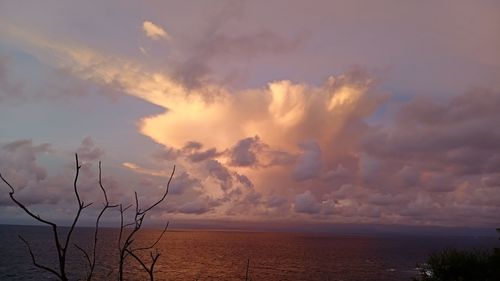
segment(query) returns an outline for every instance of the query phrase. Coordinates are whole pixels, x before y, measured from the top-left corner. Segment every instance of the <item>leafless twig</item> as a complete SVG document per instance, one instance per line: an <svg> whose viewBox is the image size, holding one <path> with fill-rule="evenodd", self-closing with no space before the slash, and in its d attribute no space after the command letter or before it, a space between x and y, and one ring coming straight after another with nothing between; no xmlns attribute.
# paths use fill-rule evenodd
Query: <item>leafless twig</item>
<svg viewBox="0 0 500 281"><path fill-rule="evenodd" d="M122 281L123 277L124 262L128 255L132 256L136 260L137 260L150 276L150 280L154 280L154 267L160 255L157 251L154 256L151 251L150 254L152 262L149 268L136 254L137 251L151 249L160 241L168 227L168 222L158 239L149 247L138 248L134 249L132 246L134 242L134 237L141 228L145 217L147 213L162 202L166 197L169 191L170 184L175 172L175 166L174 166L166 186L165 191L160 199L142 211L139 205L139 203L137 192L134 192L135 204L135 212L133 222L129 224L123 224L123 215L125 210L120 205L120 215L121 219L119 241L118 240L119 250L119 280ZM133 229L128 234L122 244L122 235L126 226L133 226Z"/></svg>
<svg viewBox="0 0 500 281"><path fill-rule="evenodd" d="M61 281L67 281L68 279L66 271L66 257L68 246L72 235L81 213L85 209L93 203L86 204L82 201L78 192L77 184L81 165L79 164L78 155L75 154L76 171L73 183L73 188L78 204L78 209L71 226L62 245L59 236L58 226L49 220L43 219L38 215L29 210L26 206L15 198L15 190L11 184L0 174L0 178L10 189L9 195L12 201L23 210L27 214L36 220L44 224L49 225L52 229L53 237L58 256L59 267L57 270L53 268L42 266L36 262L36 260L29 244L25 239L20 236L19 237L27 246L34 265L51 273L56 275Z"/></svg>
<svg viewBox="0 0 500 281"><path fill-rule="evenodd" d="M91 256L83 249L77 245L75 245L84 255L86 259L90 269L85 280L89 281L91 280L95 269L96 261L96 251L97 247L98 235L100 220L103 215L107 209L118 207L120 205L111 205L108 199L106 190L103 185L102 180L102 172L101 163L99 160L99 181L98 179L99 186L104 196L105 202L96 220L95 225L92 252Z"/></svg>
<svg viewBox="0 0 500 281"><path fill-rule="evenodd" d="M158 238L150 246L134 248L132 246L135 240L135 236L140 229L147 213L164 201L169 191L170 184L175 172L175 165L168 181L164 192L159 200L143 210L140 209L137 193L134 193L135 197L135 212L133 221L130 223L124 223L124 212L134 205L129 205L123 209L123 204L115 205L110 204L106 190L102 182L102 175L101 162L99 162L99 185L104 197L105 202L96 219L93 240L92 250L90 253L75 243L74 245L83 255L89 267L86 277L87 281L92 280L97 258L96 257L98 237L101 218L108 209L119 207L120 215L120 228L118 240L119 258L119 281L123 280L124 261L128 256L132 256L144 269L148 273L150 280L154 280L154 268L160 256L157 249L149 253L151 260L149 267L139 256L139 252L145 250L151 250L157 245L164 235L168 227L168 222ZM37 221L51 227L59 264L57 268L53 268L39 264L28 241L19 235L20 240L26 245L34 266L51 273L56 276L60 281L68 281L66 269L66 256L68 247L75 229L83 210L90 206L92 203L87 204L82 200L78 190L78 182L81 166L78 159L78 155L75 154L76 171L73 183L73 190L78 204L78 208L70 227L64 240L60 240L60 235L57 224L48 220L42 218L30 210L21 202L15 196L15 189L0 173L0 179L10 188L9 195L11 200L27 214ZM133 226L132 230L125 235L124 231L129 226Z"/></svg>

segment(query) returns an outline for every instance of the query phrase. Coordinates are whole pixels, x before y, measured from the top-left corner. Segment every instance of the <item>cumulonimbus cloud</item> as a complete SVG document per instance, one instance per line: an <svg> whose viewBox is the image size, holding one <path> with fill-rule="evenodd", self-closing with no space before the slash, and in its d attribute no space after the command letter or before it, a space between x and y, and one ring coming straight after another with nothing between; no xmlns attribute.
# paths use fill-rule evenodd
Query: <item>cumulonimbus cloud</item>
<svg viewBox="0 0 500 281"><path fill-rule="evenodd" d="M149 71L137 64L124 59L110 57L80 46L68 45L22 33L20 38L34 49L33 54L58 67L63 67L82 79L115 87L126 93L163 107L165 112L143 118L139 122L139 132L165 147L156 159L176 160L189 174L188 188L179 188L178 196L184 196L185 202L177 205L173 212L219 216L281 216L289 219L306 215L319 219L353 222L420 223L460 224L457 218L467 209L470 221L486 224L494 221L488 214L497 212L500 204L497 167L500 157L498 147L499 93L485 90L477 90L444 102L424 99L407 102L396 115L395 124L384 126L370 126L366 121L387 99L387 95L377 92L375 80L359 71L329 77L320 86L286 80L272 81L263 87L236 91L215 83L204 83L194 88L167 74ZM125 166L142 174L162 177L166 174L130 163Z"/></svg>

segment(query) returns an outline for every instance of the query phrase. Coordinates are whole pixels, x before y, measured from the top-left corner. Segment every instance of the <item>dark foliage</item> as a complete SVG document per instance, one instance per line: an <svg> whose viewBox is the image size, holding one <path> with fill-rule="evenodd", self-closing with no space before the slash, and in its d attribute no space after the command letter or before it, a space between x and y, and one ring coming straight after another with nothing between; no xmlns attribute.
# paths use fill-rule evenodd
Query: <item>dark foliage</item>
<svg viewBox="0 0 500 281"><path fill-rule="evenodd" d="M419 265L419 277L414 279L414 281L500 281L500 249L496 248L491 251L469 251L453 249L447 249L431 254L428 259L426 264Z"/></svg>

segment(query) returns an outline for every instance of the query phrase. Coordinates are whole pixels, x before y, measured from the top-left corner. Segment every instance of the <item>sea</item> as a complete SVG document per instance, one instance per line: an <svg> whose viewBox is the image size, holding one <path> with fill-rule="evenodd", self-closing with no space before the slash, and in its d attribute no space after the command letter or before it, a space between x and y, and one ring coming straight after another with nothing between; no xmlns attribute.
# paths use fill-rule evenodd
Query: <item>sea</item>
<svg viewBox="0 0 500 281"><path fill-rule="evenodd" d="M155 266L155 280L261 280L265 281L292 280L325 280L348 281L377 280L381 281L410 280L417 275L417 263L424 263L430 253L449 247L465 249L490 249L499 244L496 237L452 236L452 234L439 236L402 234L346 234L324 233L287 233L187 230L168 230L152 252L148 250L140 252L143 261L147 266L151 261L151 254L161 254ZM51 229L43 226L22 226L0 225L0 280L57 280L52 274L34 267L26 245L18 238L18 234L30 243L36 261L45 266L57 267L56 252ZM117 280L118 229L102 228L99 233L97 246L96 267L93 280ZM93 228L77 228L68 249L67 258L68 270L71 280L84 280L89 270L84 257L75 245L85 249L91 249L93 240ZM128 256L125 266L125 280L140 281L150 279L138 262ZM134 241L136 247L149 246L155 242L162 230L154 229L142 229Z"/></svg>

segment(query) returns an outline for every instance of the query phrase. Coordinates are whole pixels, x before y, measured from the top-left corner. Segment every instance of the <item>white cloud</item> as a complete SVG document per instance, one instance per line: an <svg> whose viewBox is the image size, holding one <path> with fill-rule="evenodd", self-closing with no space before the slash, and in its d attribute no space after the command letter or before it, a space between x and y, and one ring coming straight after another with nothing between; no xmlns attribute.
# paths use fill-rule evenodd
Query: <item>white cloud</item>
<svg viewBox="0 0 500 281"><path fill-rule="evenodd" d="M168 33L161 27L155 24L150 21L144 21L142 27L145 32L146 32L146 36L154 40L157 40L162 38L169 39L170 37Z"/></svg>

